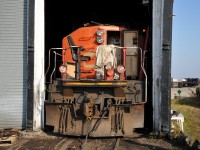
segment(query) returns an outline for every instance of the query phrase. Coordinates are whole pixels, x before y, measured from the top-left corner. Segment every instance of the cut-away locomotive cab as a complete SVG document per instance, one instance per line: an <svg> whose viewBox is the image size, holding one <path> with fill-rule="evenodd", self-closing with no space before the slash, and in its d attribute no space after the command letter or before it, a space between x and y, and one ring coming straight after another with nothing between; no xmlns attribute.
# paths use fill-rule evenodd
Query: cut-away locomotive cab
<svg viewBox="0 0 200 150"><path fill-rule="evenodd" d="M59 67L61 78L58 78L50 83L48 89L48 101L46 101L46 125L53 126L54 132L58 132L62 134L73 135L106 136L116 136L131 135L135 128L144 128L144 105L147 100L147 75L143 65L144 63L145 51L140 47L142 43L138 37L138 30L130 30L124 27L109 25L98 25L90 26L90 25L79 28L63 38L61 49L50 49L49 54L50 56L52 51L55 55L55 61L58 57L62 56L62 61ZM62 50L62 54L61 56L57 51ZM88 123L91 123L91 129L87 129L89 128Z"/></svg>

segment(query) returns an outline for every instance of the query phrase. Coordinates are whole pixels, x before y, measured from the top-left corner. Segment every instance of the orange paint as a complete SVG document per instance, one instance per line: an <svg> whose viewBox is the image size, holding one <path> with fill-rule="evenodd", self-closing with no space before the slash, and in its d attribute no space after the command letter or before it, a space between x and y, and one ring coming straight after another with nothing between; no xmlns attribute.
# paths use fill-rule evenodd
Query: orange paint
<svg viewBox="0 0 200 150"><path fill-rule="evenodd" d="M85 56L89 58L90 58L90 60L84 61L80 61L80 73L79 75L80 79L96 79L96 72L94 69L95 64L96 60L96 50L97 46L102 45L107 45L107 31L121 31L125 29L117 26L104 26L100 25L98 26L94 26L82 27L76 30L67 36L63 38L62 45L62 47L68 49L62 52L63 57L62 62L63 60L63 64L70 63L77 63L78 61L73 60L72 53L73 53L71 49L70 50L70 45L68 40L69 36L73 39L73 44L74 42L75 46L81 46L85 49L80 52L81 57L82 56ZM98 37L96 33L100 28L102 30L104 34L102 35L103 41L103 43L99 44L96 41L97 37Z"/></svg>

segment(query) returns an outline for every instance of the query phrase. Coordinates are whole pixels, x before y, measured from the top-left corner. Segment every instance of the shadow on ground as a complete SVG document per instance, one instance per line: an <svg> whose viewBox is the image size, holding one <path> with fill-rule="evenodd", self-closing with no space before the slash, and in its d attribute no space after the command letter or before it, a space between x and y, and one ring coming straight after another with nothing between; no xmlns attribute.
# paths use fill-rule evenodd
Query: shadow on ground
<svg viewBox="0 0 200 150"><path fill-rule="evenodd" d="M176 104L185 105L192 106L193 107L200 108L200 97L189 97L185 98L177 99Z"/></svg>

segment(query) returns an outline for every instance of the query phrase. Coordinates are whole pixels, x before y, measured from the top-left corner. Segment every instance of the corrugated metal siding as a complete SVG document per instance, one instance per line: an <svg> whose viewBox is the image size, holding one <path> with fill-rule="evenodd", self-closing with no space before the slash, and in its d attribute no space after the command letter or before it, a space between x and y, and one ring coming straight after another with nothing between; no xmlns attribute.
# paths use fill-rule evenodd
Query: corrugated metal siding
<svg viewBox="0 0 200 150"><path fill-rule="evenodd" d="M27 68L27 0L0 0L0 128L25 128L26 122L26 90Z"/></svg>

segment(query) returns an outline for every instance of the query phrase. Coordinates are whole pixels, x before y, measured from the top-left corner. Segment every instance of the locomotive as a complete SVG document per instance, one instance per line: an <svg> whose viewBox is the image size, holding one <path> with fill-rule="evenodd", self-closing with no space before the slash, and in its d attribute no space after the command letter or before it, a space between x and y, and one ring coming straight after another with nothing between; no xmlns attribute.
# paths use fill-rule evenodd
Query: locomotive
<svg viewBox="0 0 200 150"><path fill-rule="evenodd" d="M49 63L46 74L49 73L51 67L53 66L53 70L50 75L46 90L47 92L47 100L45 100L45 126L52 128L53 132L65 135L85 136L96 137L123 136L128 136L133 134L135 129L144 127L144 106L147 101L147 76L144 65L146 51L142 48L146 40L144 37L139 36L140 32L138 29L130 29L124 26L98 24L96 25L86 25L75 30L62 39L62 48L51 48L49 51ZM59 72L60 76L53 79L52 78L57 69ZM58 62L61 64L57 67ZM51 61L52 55L54 59ZM54 62L52 66L50 62ZM142 32L148 32L146 30Z"/></svg>

